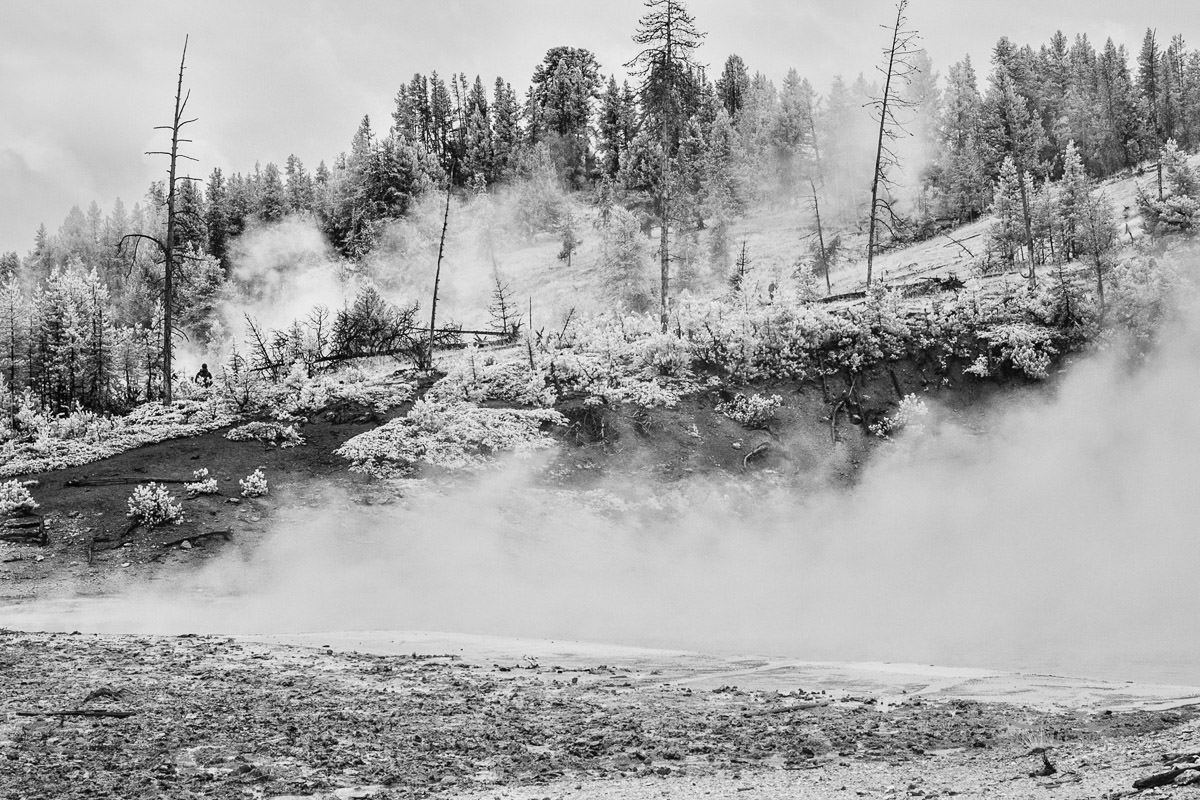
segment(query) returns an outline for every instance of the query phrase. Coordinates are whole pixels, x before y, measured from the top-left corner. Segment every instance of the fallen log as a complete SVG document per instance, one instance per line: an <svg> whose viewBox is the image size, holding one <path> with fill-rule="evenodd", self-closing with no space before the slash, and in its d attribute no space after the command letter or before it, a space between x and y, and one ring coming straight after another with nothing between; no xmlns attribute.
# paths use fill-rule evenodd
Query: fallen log
<svg viewBox="0 0 1200 800"><path fill-rule="evenodd" d="M0 541L22 544L35 544L41 546L47 545L48 540L43 519L40 515L30 514L24 516L12 517L5 520L0 528Z"/></svg>
<svg viewBox="0 0 1200 800"><path fill-rule="evenodd" d="M182 479L155 477L139 477L116 476L112 477L80 478L70 479L64 482L64 487L98 487L105 486L138 484L151 482L163 484L181 484L191 482L191 479Z"/></svg>
<svg viewBox="0 0 1200 800"><path fill-rule="evenodd" d="M1190 766L1189 768L1177 768L1147 776L1134 781L1133 788L1137 790L1141 790L1163 786L1172 784L1177 777L1191 770Z"/></svg>
<svg viewBox="0 0 1200 800"><path fill-rule="evenodd" d="M751 458L760 455L769 449L769 442L762 442L745 455L742 465L743 469L748 469L748 464Z"/></svg>
<svg viewBox="0 0 1200 800"><path fill-rule="evenodd" d="M135 715L135 711L88 709L74 709L72 710L38 711L30 710L19 710L14 713L18 716L35 717L41 716L50 717L86 717L103 718L107 717L114 718L127 718Z"/></svg>
<svg viewBox="0 0 1200 800"><path fill-rule="evenodd" d="M222 530L206 531L189 534L180 534L169 538L161 543L162 548L167 548L187 542L194 542L210 537L219 536L228 541L232 540L233 529L224 529Z"/></svg>

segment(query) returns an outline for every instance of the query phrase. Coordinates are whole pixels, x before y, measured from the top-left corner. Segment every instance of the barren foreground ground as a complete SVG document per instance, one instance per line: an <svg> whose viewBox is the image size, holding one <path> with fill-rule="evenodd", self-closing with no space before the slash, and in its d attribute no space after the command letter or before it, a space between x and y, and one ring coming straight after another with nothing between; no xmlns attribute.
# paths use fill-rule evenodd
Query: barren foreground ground
<svg viewBox="0 0 1200 800"><path fill-rule="evenodd" d="M1121 685L1074 685L1071 693L1052 679L1024 679L1025 688L1042 686L1037 706L961 699L995 690L1002 675L961 680L955 685L900 676L888 686L817 671L791 673L748 663L740 675L684 654L647 659L634 651L582 652L556 663L553 648L516 659L521 646L439 653L440 639L426 638L416 652L355 652L348 641L241 639L221 637L134 637L0 631L0 671L5 677L0 719L0 798L21 798L543 797L789 797L1112 797L1133 791L1134 780L1166 771L1200 751L1200 720L1183 692L1138 695ZM1170 783L1147 796L1186 796L1197 788Z"/></svg>

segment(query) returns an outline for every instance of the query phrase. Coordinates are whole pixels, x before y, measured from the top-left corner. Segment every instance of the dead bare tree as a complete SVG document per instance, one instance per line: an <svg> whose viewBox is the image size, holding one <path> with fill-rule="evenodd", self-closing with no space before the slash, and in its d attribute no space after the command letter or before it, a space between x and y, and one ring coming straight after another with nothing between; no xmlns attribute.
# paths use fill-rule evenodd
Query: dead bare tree
<svg viewBox="0 0 1200 800"><path fill-rule="evenodd" d="M165 239L141 233L129 234L122 237L118 244L118 253L127 240L134 240L134 258L141 240L148 240L159 249L164 269L163 296L163 404L169 406L172 402L172 365L174 325L173 319L175 266L180 256L175 250L177 184L182 181L200 180L189 176L181 176L177 174L178 159L199 160L179 152L179 145L193 140L180 138L181 130L187 125L196 122L198 118L184 119L184 114L191 90L184 94L182 88L182 80L185 67L188 39L186 35L179 67L172 124L156 126L155 130L171 130L171 145L169 151L147 151L146 155L163 155L169 158L166 198L167 213Z"/></svg>
<svg viewBox="0 0 1200 800"><path fill-rule="evenodd" d="M447 182L443 221L440 238L431 303L431 311L428 335L427 360L425 366L431 368L433 364L434 341L436 329L436 316L441 267L443 259L445 241L447 233L451 197L453 185L453 172L447 174Z"/></svg>
<svg viewBox="0 0 1200 800"><path fill-rule="evenodd" d="M871 286L873 259L878 247L879 227L885 227L894 235L895 214L890 193L893 185L889 177L890 170L898 164L898 157L892 146L900 135L910 135L896 116L896 110L912 106L898 91L901 84L906 84L917 69L911 59L917 52L918 31L907 29L908 22L905 13L909 0L897 0L895 22L890 26L882 26L891 31L891 43L883 51L885 66L876 68L885 76L882 96L868 104L875 109L879 122L875 164L872 182L868 236L866 285Z"/></svg>
<svg viewBox="0 0 1200 800"><path fill-rule="evenodd" d="M824 274L827 291L827 296L832 294L830 273L832 265L826 246L824 236L820 211L819 197L817 187L814 181L810 179L811 199L813 206L815 219L819 261Z"/></svg>

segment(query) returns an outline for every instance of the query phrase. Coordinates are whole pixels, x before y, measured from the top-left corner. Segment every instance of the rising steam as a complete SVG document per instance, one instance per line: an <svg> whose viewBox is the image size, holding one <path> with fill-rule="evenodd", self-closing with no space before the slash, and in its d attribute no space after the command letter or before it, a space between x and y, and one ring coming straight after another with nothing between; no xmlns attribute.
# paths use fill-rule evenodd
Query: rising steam
<svg viewBox="0 0 1200 800"><path fill-rule="evenodd" d="M363 506L335 490L298 492L311 507L283 511L267 544L245 560L230 555L162 590L146 587L115 603L63 613L21 612L20 625L128 631L258 631L420 629L589 640L722 651L757 651L803 658L903 660L1199 682L1200 646L1190 634L1200 610L1194 579L1200 553L1195 521L1200 518L1200 419L1188 406L1200 387L1200 317L1193 308L1169 330L1152 356L1132 363L1118 347L1075 364L1052 392L988 415L986 432L968 431L946 416L921 435L885 448L854 487L805 495L785 487L697 480L664 488L615 483L597 492L540 489L535 468L526 462L453 487L413 483L394 504Z"/></svg>

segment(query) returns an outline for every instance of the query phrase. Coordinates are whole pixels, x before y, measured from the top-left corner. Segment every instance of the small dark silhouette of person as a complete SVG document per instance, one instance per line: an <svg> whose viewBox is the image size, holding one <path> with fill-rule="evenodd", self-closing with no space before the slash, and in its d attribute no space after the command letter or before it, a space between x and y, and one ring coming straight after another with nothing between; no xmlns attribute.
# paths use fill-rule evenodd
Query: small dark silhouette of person
<svg viewBox="0 0 1200 800"><path fill-rule="evenodd" d="M199 385L206 388L211 386L213 382L213 377L208 368L206 363L201 365L201 368L194 378L194 382Z"/></svg>

